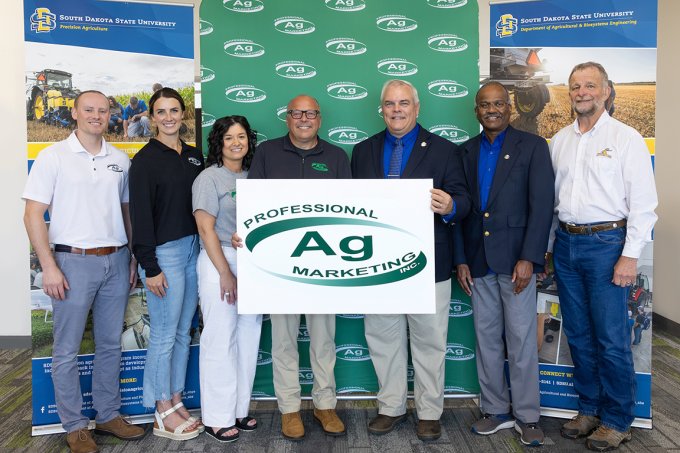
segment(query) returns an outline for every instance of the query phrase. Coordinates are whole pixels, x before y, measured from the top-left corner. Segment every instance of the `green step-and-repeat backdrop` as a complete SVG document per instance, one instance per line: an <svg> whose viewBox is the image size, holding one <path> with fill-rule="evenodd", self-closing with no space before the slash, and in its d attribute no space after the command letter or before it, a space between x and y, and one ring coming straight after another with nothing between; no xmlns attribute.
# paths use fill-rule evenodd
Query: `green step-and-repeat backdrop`
<svg viewBox="0 0 680 453"><path fill-rule="evenodd" d="M461 143L478 133L479 125L473 113L474 99L479 80L478 57L478 2L470 0L203 0L200 12L203 145L214 121L222 116L236 114L244 115L258 132L258 142L286 134L285 116L287 102L298 94L313 95L319 102L322 113L320 136L351 153L352 146L385 128L380 112L380 90L385 81L396 78L408 80L418 89L421 106L418 122L425 128L456 143ZM479 392L475 364L475 344L470 299L459 289L454 278L450 315L446 369L446 389L448 393L475 393ZM338 393L369 393L377 391L377 382L364 337L363 317L359 315L338 315L336 329L336 377ZM265 316L254 392L255 396L273 396L271 360L271 322ZM312 381L307 334L303 319L299 334L300 376L303 393L310 394Z"/></svg>

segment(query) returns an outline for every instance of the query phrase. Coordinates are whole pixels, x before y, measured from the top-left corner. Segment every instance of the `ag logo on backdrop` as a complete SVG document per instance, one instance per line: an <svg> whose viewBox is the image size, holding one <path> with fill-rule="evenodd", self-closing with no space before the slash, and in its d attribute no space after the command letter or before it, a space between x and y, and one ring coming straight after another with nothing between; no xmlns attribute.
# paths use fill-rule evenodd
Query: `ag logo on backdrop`
<svg viewBox="0 0 680 453"><path fill-rule="evenodd" d="M429 191L432 180L239 180L236 185L239 196L237 230L245 245L238 250L239 268L239 313L434 313L434 269L432 213L429 207ZM317 171L331 171L330 163L317 163Z"/></svg>

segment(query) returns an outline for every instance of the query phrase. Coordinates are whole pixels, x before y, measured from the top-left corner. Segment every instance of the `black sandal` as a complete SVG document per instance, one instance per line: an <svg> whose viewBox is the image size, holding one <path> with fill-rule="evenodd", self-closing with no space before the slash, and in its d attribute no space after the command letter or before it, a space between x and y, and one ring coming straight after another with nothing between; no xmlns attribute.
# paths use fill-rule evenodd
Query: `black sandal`
<svg viewBox="0 0 680 453"><path fill-rule="evenodd" d="M239 433L237 429L236 434L230 435L223 435L227 432L238 427L232 426L230 427L222 428L215 432L213 427L206 427L205 433L222 443L227 443L236 441L239 437Z"/></svg>
<svg viewBox="0 0 680 453"><path fill-rule="evenodd" d="M252 418L254 417L246 416L239 421L238 419L236 419L235 426L239 429L243 431L252 431L256 430L258 426L257 422L254 423L256 424L251 425L247 424L251 421L256 419Z"/></svg>

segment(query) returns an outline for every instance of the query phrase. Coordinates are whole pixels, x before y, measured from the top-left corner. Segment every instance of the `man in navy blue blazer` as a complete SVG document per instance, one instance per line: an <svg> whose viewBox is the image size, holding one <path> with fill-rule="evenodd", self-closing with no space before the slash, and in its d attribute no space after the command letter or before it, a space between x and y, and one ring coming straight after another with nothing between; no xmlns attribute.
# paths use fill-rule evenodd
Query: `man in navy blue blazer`
<svg viewBox="0 0 680 453"><path fill-rule="evenodd" d="M515 427L525 445L543 445L544 435L538 424L540 412L536 314L536 273L542 272L554 207L554 176L548 146L544 138L509 127L511 108L509 93L499 82L489 82L477 92L475 112L484 131L461 146L461 154L465 176L472 203L470 214L455 228L454 264L457 268L457 278L462 287L472 298L477 345L477 367L481 392L482 417L472 425L472 431L486 436L502 429ZM507 350L512 403L503 371Z"/></svg>
<svg viewBox="0 0 680 453"><path fill-rule="evenodd" d="M417 91L409 82L391 79L383 87L381 95L382 114L387 128L355 146L351 161L353 179L432 178L431 201L432 219L435 236L435 276L436 314L366 314L365 319L366 339L379 383L378 402L378 416L371 420L368 427L369 432L377 435L386 434L406 418L407 384L407 324L410 332L411 352L415 376L414 388L416 409L418 417L417 435L420 440L434 440L440 437L441 431L439 420L443 411L444 389L444 371L451 286L452 258L452 234L450 225L467 215L470 205L469 196L466 190L459 155L456 145L426 130L416 122L420 106Z"/></svg>

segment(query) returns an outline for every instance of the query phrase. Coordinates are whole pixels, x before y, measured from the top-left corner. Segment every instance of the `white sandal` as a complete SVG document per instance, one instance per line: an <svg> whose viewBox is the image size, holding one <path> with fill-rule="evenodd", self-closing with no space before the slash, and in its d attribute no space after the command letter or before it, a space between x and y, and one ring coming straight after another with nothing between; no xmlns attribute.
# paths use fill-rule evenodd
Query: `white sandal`
<svg viewBox="0 0 680 453"><path fill-rule="evenodd" d="M174 429L174 431L170 431L165 428L163 421L166 417L175 412L182 404L181 402L171 408L161 413L156 410L154 414L155 420L153 431L153 434L157 436L167 438L173 440L182 441L192 439L198 436L200 433L197 428L190 431L184 432L195 423L192 421L186 420Z"/></svg>
<svg viewBox="0 0 680 453"><path fill-rule="evenodd" d="M200 418L193 416L190 415L186 420L191 422L192 424L198 422L199 424L198 428L199 433L203 433L205 430L205 426L202 422ZM180 407L184 407L183 402L181 401L176 404L173 408L179 409Z"/></svg>

